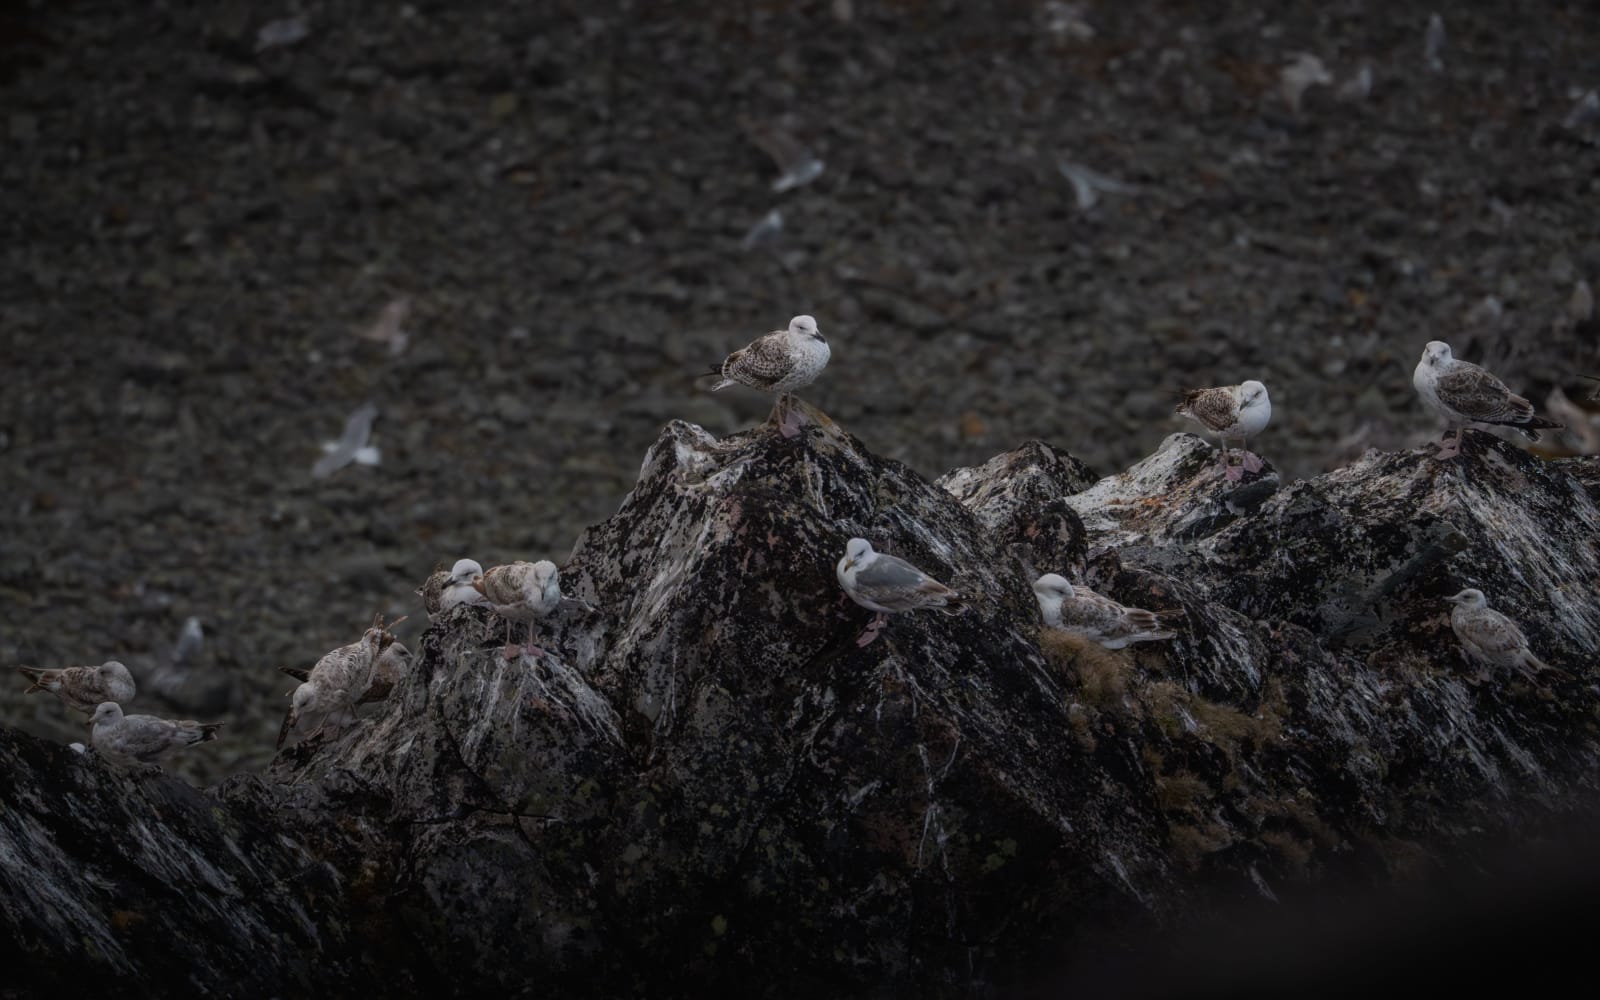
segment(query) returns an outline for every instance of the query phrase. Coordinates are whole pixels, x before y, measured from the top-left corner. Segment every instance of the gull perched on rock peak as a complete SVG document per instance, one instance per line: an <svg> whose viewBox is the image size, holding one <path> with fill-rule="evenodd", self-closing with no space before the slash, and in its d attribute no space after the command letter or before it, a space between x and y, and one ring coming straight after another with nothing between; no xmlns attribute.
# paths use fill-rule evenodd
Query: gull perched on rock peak
<svg viewBox="0 0 1600 1000"><path fill-rule="evenodd" d="M951 614L959 613L966 605L959 594L904 560L891 555L875 552L867 539L853 538L848 541L846 553L836 565L836 575L844 591L856 604L878 613L873 621L857 640L857 645L863 647L875 640L887 622L887 614L928 608Z"/></svg>
<svg viewBox="0 0 1600 1000"><path fill-rule="evenodd" d="M1227 480L1236 482L1242 479L1244 471L1259 472L1262 468L1262 460L1247 448L1249 439L1260 433L1270 422L1272 411L1270 399L1263 383L1251 379L1237 385L1193 390L1185 392L1176 412L1197 422L1207 430L1218 436L1222 448L1221 462ZM1241 466L1234 466L1229 461L1228 440L1237 438L1241 443Z"/></svg>
<svg viewBox="0 0 1600 1000"><path fill-rule="evenodd" d="M404 644L396 641L383 650L373 665L371 678L366 691L359 699L359 705L385 700L405 676L410 667L411 653ZM298 667L279 666L279 671L303 683L310 679L310 670Z"/></svg>
<svg viewBox="0 0 1600 1000"><path fill-rule="evenodd" d="M312 735L316 735L336 712L353 720L356 709L372 685L374 668L382 654L396 639L385 626L380 613L360 640L333 650L321 657L302 683L291 694L291 706L280 729L277 745L280 749L302 716L317 713L323 714L323 721ZM403 617L390 624L389 629L403 621Z"/></svg>
<svg viewBox="0 0 1600 1000"><path fill-rule="evenodd" d="M532 563L520 561L493 567L480 575L474 583L476 590L486 598L493 611L507 621L506 644L503 651L505 659L512 660L526 653L531 656L542 656L545 651L532 643L533 629L537 622L555 612L562 605L558 567L552 561L543 560ZM510 642L510 629L512 621L529 625L528 643L523 647Z"/></svg>
<svg viewBox="0 0 1600 1000"><path fill-rule="evenodd" d="M808 315L799 315L792 318L787 328L764 335L745 347L730 354L719 367L707 372L720 378L711 388L715 391L737 384L779 395L775 413L779 420L779 431L785 438L792 438L799 435L802 417L789 407L789 394L794 390L809 385L819 376L830 360L831 351L814 318Z"/></svg>
<svg viewBox="0 0 1600 1000"><path fill-rule="evenodd" d="M1172 639L1177 633L1163 628L1163 614L1125 606L1086 587L1072 584L1059 574L1045 574L1034 583L1033 588L1046 626L1083 636L1108 649L1121 649L1133 643Z"/></svg>
<svg viewBox="0 0 1600 1000"><path fill-rule="evenodd" d="M120 661L111 660L96 666L76 666L57 669L41 669L29 667L16 667L17 671L33 682L24 693L32 693L43 690L53 693L68 706L86 714L91 713L103 702L127 702L133 699L136 689L134 681L129 671Z"/></svg>
<svg viewBox="0 0 1600 1000"><path fill-rule="evenodd" d="M1483 668L1474 680L1484 681L1489 667L1515 669L1530 680L1543 670L1566 676L1566 671L1557 670L1543 663L1530 650L1525 636L1515 622L1503 614L1488 607L1486 597L1481 590L1469 588L1444 599L1454 605L1451 614L1451 625L1468 659Z"/></svg>
<svg viewBox="0 0 1600 1000"><path fill-rule="evenodd" d="M1533 405L1526 399L1513 393L1498 377L1478 365L1454 359L1449 344L1432 340L1426 346L1413 375L1413 385L1425 406L1447 422L1446 442L1435 456L1440 459L1455 458L1459 453L1465 426L1472 423L1515 428L1533 442L1539 440L1539 429L1561 428L1560 424L1535 415Z"/></svg>
<svg viewBox="0 0 1600 1000"><path fill-rule="evenodd" d="M201 723L189 720L177 721L146 715L124 715L122 708L115 702L107 701L97 706L90 720L92 730L91 741L96 749L111 755L149 763L197 744L215 739L223 723Z"/></svg>

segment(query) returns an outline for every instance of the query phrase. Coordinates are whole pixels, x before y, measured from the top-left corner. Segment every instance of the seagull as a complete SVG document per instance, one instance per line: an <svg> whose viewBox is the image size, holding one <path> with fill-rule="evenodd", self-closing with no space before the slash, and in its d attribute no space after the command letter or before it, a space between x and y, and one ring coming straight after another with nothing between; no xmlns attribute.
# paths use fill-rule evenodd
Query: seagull
<svg viewBox="0 0 1600 1000"><path fill-rule="evenodd" d="M454 564L440 594L439 605L441 611L447 611L461 604L484 605L488 603L483 594L475 587L476 581L484 575L481 565L475 560L464 558Z"/></svg>
<svg viewBox="0 0 1600 1000"><path fill-rule="evenodd" d="M1444 600L1455 605L1451 613L1452 628L1469 660L1485 668L1476 679L1480 681L1485 679L1489 666L1515 669L1531 680L1537 673L1548 670L1566 676L1566 671L1556 670L1543 663L1529 650L1526 638L1515 622L1503 614L1488 607L1485 595L1479 589L1467 588Z"/></svg>
<svg viewBox="0 0 1600 1000"><path fill-rule="evenodd" d="M751 141L770 157L782 173L771 185L772 190L779 193L808 184L824 172L825 164L791 134L776 125L763 124L747 117L740 117L739 123Z"/></svg>
<svg viewBox="0 0 1600 1000"><path fill-rule="evenodd" d="M802 417L790 410L788 403L790 391L812 384L827 365L831 355L829 345L818 329L816 320L807 314L792 317L787 329L770 333L729 355L720 366L706 373L721 377L711 388L715 391L737 384L779 395L777 410L780 432L786 439L798 436Z"/></svg>
<svg viewBox="0 0 1600 1000"><path fill-rule="evenodd" d="M558 609L562 603L557 566L552 561L542 560L536 563L518 562L494 567L479 575L473 584L474 588L487 599L494 612L507 620L506 645L503 652L504 659L513 660L525 653L535 657L544 655L544 650L532 643L534 624ZM529 642L524 648L510 642L510 626L513 621L529 625Z"/></svg>
<svg viewBox="0 0 1600 1000"><path fill-rule="evenodd" d="M148 763L191 746L215 739L223 723L201 723L193 721L175 721L147 715L124 715L120 704L106 700L95 709L90 721L92 728L91 742L95 748L109 754Z"/></svg>
<svg viewBox="0 0 1600 1000"><path fill-rule="evenodd" d="M1280 90L1285 102L1296 115L1300 113L1304 94L1312 86L1331 86L1335 79L1317 56L1307 53L1300 53L1280 71Z"/></svg>
<svg viewBox="0 0 1600 1000"><path fill-rule="evenodd" d="M323 721L312 735L316 735L335 711L353 717L356 707L367 693L373 681L374 667L384 650L395 641L393 634L384 627L383 617L380 613L359 641L336 649L321 657L302 683L293 691L291 707L280 729L277 746L280 750L301 716L313 713L323 713ZM404 621L403 617L390 624L390 628Z"/></svg>
<svg viewBox="0 0 1600 1000"><path fill-rule="evenodd" d="M1413 385L1425 406L1447 421L1449 443L1442 445L1436 457L1440 459L1455 458L1459 453L1465 425L1471 423L1508 426L1518 430L1533 442L1539 440L1538 428L1561 428L1558 423L1534 415L1532 404L1526 399L1512 393L1500 379L1485 369L1471 363L1453 359L1450 347L1442 341L1432 341L1427 344L1413 375Z"/></svg>
<svg viewBox="0 0 1600 1000"><path fill-rule="evenodd" d="M383 650L373 665L371 680L366 691L359 700L358 704L366 704L385 700L409 670L411 654L407 647L396 640ZM279 671L302 683L309 681L311 671L305 668L280 666Z"/></svg>
<svg viewBox="0 0 1600 1000"><path fill-rule="evenodd" d="M70 707L86 714L93 713L102 702L130 702L136 693L135 683L129 671L121 662L112 660L97 666L76 666L59 669L42 669L18 666L16 670L33 682L24 692L49 691Z"/></svg>
<svg viewBox="0 0 1600 1000"><path fill-rule="evenodd" d="M440 614L443 609L443 594L453 574L438 563L421 586L413 592L422 599L426 611L432 616Z"/></svg>
<svg viewBox="0 0 1600 1000"><path fill-rule="evenodd" d="M1260 381L1250 380L1238 385L1187 391L1175 412L1194 420L1219 437L1222 448L1221 460L1226 479L1233 482L1241 480L1245 471L1258 472L1263 468L1261 459L1247 449L1248 440L1265 429L1271 419L1272 409L1266 387ZM1241 467L1229 464L1228 440L1232 438L1239 438L1243 452Z"/></svg>
<svg viewBox="0 0 1600 1000"><path fill-rule="evenodd" d="M373 423L379 412L375 405L369 403L360 407L348 416L338 441L325 443L323 447L324 454L312 467L311 476L316 479L323 479L349 464L379 465L380 457L378 450L369 443Z"/></svg>
<svg viewBox="0 0 1600 1000"><path fill-rule="evenodd" d="M847 545L846 553L837 564L836 575L846 594L859 605L878 613L856 642L861 648L875 640L887 622L887 614L929 608L953 615L962 611L966 605L959 594L904 560L894 556L875 552L867 539L851 538Z"/></svg>
<svg viewBox="0 0 1600 1000"><path fill-rule="evenodd" d="M1032 586L1046 626L1086 637L1108 649L1121 649L1133 643L1163 640L1175 637L1175 632L1162 629L1163 617L1160 613L1125 606L1084 586L1075 586L1059 574L1044 574Z"/></svg>
<svg viewBox="0 0 1600 1000"><path fill-rule="evenodd" d="M1439 14L1432 13L1428 22L1424 40L1424 58L1431 70L1436 73L1442 71L1444 65L1442 56L1446 43L1447 35L1444 23Z"/></svg>
<svg viewBox="0 0 1600 1000"><path fill-rule="evenodd" d="M385 647L373 665L370 680L366 691L359 700L360 705L385 700L408 673L411 665L411 654L408 648L397 640Z"/></svg>

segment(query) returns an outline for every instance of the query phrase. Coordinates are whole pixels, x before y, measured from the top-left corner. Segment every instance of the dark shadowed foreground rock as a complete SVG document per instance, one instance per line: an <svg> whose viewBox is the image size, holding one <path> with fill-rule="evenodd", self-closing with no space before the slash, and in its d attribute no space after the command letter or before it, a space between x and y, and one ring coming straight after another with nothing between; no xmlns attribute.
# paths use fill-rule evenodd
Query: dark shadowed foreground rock
<svg viewBox="0 0 1600 1000"><path fill-rule="evenodd" d="M600 607L540 626L547 658L503 661L500 623L463 606L433 623L409 680L357 727L285 749L267 773L199 794L162 779L121 779L100 762L7 736L8 795L0 845L9 859L3 912L25 983L55 984L65 962L81 984L131 970L168 982L274 982L411 994L538 991L542 995L689 995L720 987L745 995L954 994L1027 976L1097 926L1157 921L1229 898L1295 895L1337 876L1382 881L1446 863L1471 849L1474 832L1506 830L1585 795L1594 774L1600 474L1592 462L1543 463L1498 441L1471 435L1464 459L1444 466L1419 453L1370 454L1351 468L1279 489L1273 474L1230 485L1200 438L1178 434L1132 471L1097 482L1079 462L1038 442L930 484L817 416L818 426L792 442L764 429L718 441L691 424L669 424L617 514L584 534L562 574L565 590ZM1040 632L1029 583L1046 571L1064 572L1132 605L1182 612L1178 639L1115 653ZM866 649L852 642L871 615L842 598L832 567L854 534L913 562L970 597L965 615L902 614ZM1573 675L1538 686L1509 675L1470 685L1449 631L1444 597L1470 584L1522 623L1539 655ZM133 829L134 845L112 852L103 839Z"/></svg>

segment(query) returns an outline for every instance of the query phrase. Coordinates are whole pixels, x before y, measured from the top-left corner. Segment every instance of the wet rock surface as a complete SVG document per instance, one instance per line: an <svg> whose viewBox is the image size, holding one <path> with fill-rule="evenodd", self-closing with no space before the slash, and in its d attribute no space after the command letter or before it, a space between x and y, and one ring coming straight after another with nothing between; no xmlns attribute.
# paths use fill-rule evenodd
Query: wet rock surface
<svg viewBox="0 0 1600 1000"><path fill-rule="evenodd" d="M953 995L1022 983L1087 932L1165 922L1232 898L1293 898L1340 879L1377 884L1466 862L1484 833L1508 836L1591 795L1596 762L1596 574L1596 460L1544 462L1484 435L1469 434L1463 458L1438 464L1427 450L1369 454L1350 469L1286 486L1232 515L1226 499L1275 473L1227 484L1208 444L1181 434L1134 469L1097 481L1073 458L1038 441L932 484L807 407L811 428L793 441L766 427L723 438L681 421L663 429L619 511L583 534L562 574L564 590L597 606L540 625L545 657L504 660L502 624L481 607L440 615L421 636L414 671L356 725L290 745L265 770L199 793L166 779L115 779L101 762L7 733L8 771L30 795L5 807L0 850L49 853L48 873L105 863L93 816L102 805L188 868L132 853L122 878L187 885L219 851L212 823L269 846L229 861L235 922L214 934L190 902L165 916L188 934L131 942L115 923L99 932L155 979L207 940L206 975L240 962L234 927L267 926L337 988L374 974L391 995L465 994L537 984L554 995L852 994ZM6 933L28 946L6 960L18 983L46 982L68 960L81 984L119 971L110 945L85 949L107 906L100 883L7 869ZM1039 629L1026 563L1069 573L1128 605L1182 612L1178 638L1114 653ZM969 597L964 615L898 614L875 644L854 645L870 615L842 598L832 567L852 534L913 562ZM1501 674L1474 685L1449 633L1444 597L1470 582L1520 621L1541 657L1573 675L1539 683ZM313 909L295 889L305 872L323 872ZM1197 529L1193 510L1222 511Z"/></svg>

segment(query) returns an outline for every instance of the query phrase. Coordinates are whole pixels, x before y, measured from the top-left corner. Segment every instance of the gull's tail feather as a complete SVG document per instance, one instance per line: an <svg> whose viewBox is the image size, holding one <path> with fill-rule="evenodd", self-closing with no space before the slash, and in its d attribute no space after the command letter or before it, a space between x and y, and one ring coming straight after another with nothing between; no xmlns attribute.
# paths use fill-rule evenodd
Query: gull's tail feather
<svg viewBox="0 0 1600 1000"><path fill-rule="evenodd" d="M1571 679L1573 675L1567 671L1549 666L1540 660L1530 651L1525 650L1523 656L1523 671L1530 679L1541 673L1546 673L1559 677Z"/></svg>
<svg viewBox="0 0 1600 1000"><path fill-rule="evenodd" d="M1529 440L1535 442L1541 440L1540 429L1561 429L1565 426L1558 422L1539 416L1532 416L1523 424L1516 428Z"/></svg>
<svg viewBox="0 0 1600 1000"><path fill-rule="evenodd" d="M40 668L17 666L15 669L26 677L32 682L24 693L29 694L47 689L44 684L44 680L49 671Z"/></svg>
<svg viewBox="0 0 1600 1000"><path fill-rule="evenodd" d="M218 731L223 727L224 723L196 723L196 728L192 737L188 742L193 745L217 739Z"/></svg>
<svg viewBox="0 0 1600 1000"><path fill-rule="evenodd" d="M1167 617L1171 613L1165 612L1158 612L1135 608L1127 608L1124 617L1128 624L1141 632L1147 632L1158 631L1172 626L1173 622Z"/></svg>
<svg viewBox="0 0 1600 1000"><path fill-rule="evenodd" d="M279 671L303 683L309 680L309 670L298 667L278 666Z"/></svg>

